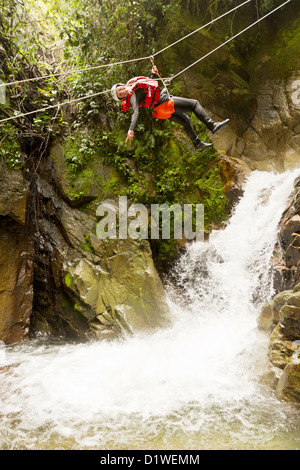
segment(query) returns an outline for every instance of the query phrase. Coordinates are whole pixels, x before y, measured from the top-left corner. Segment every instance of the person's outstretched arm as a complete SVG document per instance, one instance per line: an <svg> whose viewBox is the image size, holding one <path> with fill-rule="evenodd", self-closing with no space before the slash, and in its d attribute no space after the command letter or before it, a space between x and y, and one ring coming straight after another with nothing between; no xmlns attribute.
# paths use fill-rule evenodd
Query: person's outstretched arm
<svg viewBox="0 0 300 470"><path fill-rule="evenodd" d="M139 108L140 104L144 101L145 97L145 92L141 89L137 89L132 95L130 99L130 102L132 110L131 123L128 132L128 133L126 141L127 144L128 140L131 145L131 139L133 138L134 134L134 130L136 126L139 116Z"/></svg>
<svg viewBox="0 0 300 470"><path fill-rule="evenodd" d="M133 138L134 134L134 130L136 126L139 116L139 109L140 105L145 99L145 94L143 90L141 89L137 89L132 95L130 99L130 103L132 110L131 123L129 128L127 137L125 142L129 142L131 145L131 139ZM157 75L158 71L156 66L153 66L151 72L150 79L156 79L160 77Z"/></svg>

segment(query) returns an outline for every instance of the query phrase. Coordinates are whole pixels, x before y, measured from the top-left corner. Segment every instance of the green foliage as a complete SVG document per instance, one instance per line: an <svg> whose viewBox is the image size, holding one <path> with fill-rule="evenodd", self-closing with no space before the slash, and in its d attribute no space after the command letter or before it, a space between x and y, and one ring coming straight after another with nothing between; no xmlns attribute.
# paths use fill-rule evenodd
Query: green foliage
<svg viewBox="0 0 300 470"><path fill-rule="evenodd" d="M182 3L185 8L189 10L191 14L198 15L203 15L206 11L210 12L212 16L216 16L222 13L227 9L232 8L241 4L242 2L235 0L202 0L201 2L198 0L183 0ZM263 15L281 4L283 0L255 0L254 7L258 9L259 13Z"/></svg>
<svg viewBox="0 0 300 470"><path fill-rule="evenodd" d="M224 186L221 178L220 169L218 166L213 166L208 172L203 174L202 178L198 179L195 183L195 187L198 189L205 208L204 217L204 222L206 226L213 222L217 223L223 221L225 216L228 205L228 201L224 194Z"/></svg>
<svg viewBox="0 0 300 470"><path fill-rule="evenodd" d="M14 170L19 170L21 165L21 152L20 145L16 137L16 130L10 123L6 123L0 127L0 157L4 162L9 169Z"/></svg>
<svg viewBox="0 0 300 470"><path fill-rule="evenodd" d="M27 0L24 7L15 0L2 0L3 7L0 13L0 43L5 50L0 49L0 58L4 66L0 76L5 81L25 78L76 69L94 68L86 71L12 87L9 91L9 104L5 112L23 112L90 95L109 89L113 83L128 80L131 76L148 74L152 65L148 60L109 68L95 68L99 65L149 55L169 44L170 38L175 39L190 31L190 26L180 14L181 7L185 2L177 0L45 0ZM127 195L130 200L146 204L161 203L204 203L206 228L225 217L226 201L221 180L217 154L213 149L192 153L189 142L179 126L166 121L154 121L151 111L142 110L131 148L125 141L130 120L130 113L121 113L107 93L58 109L43 111L26 119L26 137L29 127L31 143L34 137L42 137L48 146L51 136L61 136L63 140L70 196L82 200L86 188L96 179L91 168L99 162L114 168L114 174L102 183L101 195ZM18 150L14 140L6 130L0 155L12 166L18 166ZM177 52L169 52L162 58L158 57L158 67L164 77L173 72L170 63L178 62ZM177 249L175 240L161 242L160 256L163 261L173 255ZM214 11L205 9L205 2L188 1L188 8L203 17L212 15ZM206 129L196 120L192 120L197 132L203 140L207 140ZM180 95L182 91L181 81L174 82L170 88L172 93ZM81 249L94 252L88 235ZM180 53L189 46L181 44ZM10 154L4 153L5 144ZM2 33L7 40L2 39Z"/></svg>
<svg viewBox="0 0 300 470"><path fill-rule="evenodd" d="M97 154L97 149L94 141L88 136L82 132L79 131L69 136L66 140L64 144L65 153L65 157L67 164L67 174L69 182L72 183L75 181L79 173L83 170L90 164L94 162Z"/></svg>
<svg viewBox="0 0 300 470"><path fill-rule="evenodd" d="M87 251L93 253L95 252L95 250L93 246L91 241L90 234L86 233L85 235L84 233L84 237L86 241L85 244L80 243L80 245L79 245L82 250Z"/></svg>

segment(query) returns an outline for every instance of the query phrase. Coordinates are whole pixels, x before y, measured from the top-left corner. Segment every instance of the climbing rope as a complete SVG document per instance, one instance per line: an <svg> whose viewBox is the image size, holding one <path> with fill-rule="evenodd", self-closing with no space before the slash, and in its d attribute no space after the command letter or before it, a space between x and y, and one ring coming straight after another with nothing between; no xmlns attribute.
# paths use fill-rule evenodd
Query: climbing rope
<svg viewBox="0 0 300 470"><path fill-rule="evenodd" d="M210 55L218 50L239 36L272 14L276 11L292 1L293 0L287 0L282 4L271 11L238 33L233 36L211 51L193 63L176 74L169 78L170 81L177 77L198 63L206 58Z"/></svg>
<svg viewBox="0 0 300 470"><path fill-rule="evenodd" d="M26 116L54 108L58 108L65 105L78 102L85 99L90 98L104 94L110 92L110 90L106 90L104 91L99 92L92 94L86 95L86 96L70 100L60 103L54 105L50 105L39 109L24 113L17 114L4 119L0 120L0 123Z"/></svg>
<svg viewBox="0 0 300 470"><path fill-rule="evenodd" d="M32 82L59 76L64 75L68 75L79 72L82 72L99 69L99 68L112 67L118 65L128 64L128 63L151 59L161 53L170 48L194 34L205 28L248 3L253 0L246 0L241 4L235 7L218 17L212 20L206 24L195 30L159 51L155 52L152 56L148 56L121 61L108 64L104 64L68 71L36 77L20 80L18 80L6 83L1 83L0 87L16 85L27 82Z"/></svg>
<svg viewBox="0 0 300 470"><path fill-rule="evenodd" d="M87 71L108 67L112 67L117 65L121 65L133 62L141 61L143 60L150 59L151 56L146 56L144 57L131 59L108 64L104 64L85 68L68 71L36 77L5 83L0 83L0 87L16 85L27 82L31 82L36 81L47 79L54 77L57 77L63 75L69 75L74 73Z"/></svg>
<svg viewBox="0 0 300 470"><path fill-rule="evenodd" d="M227 40L217 47L206 54L190 65L179 72L177 74L165 79L159 78L164 83L171 83L172 80L212 54L257 24L272 14L292 1L293 0L286 0L286 1L247 27ZM110 90L107 90L92 94L91 94L64 102L49 106L36 110L24 113L22 113L0 120L0 123L26 116L36 113L55 108L80 101L85 99L90 98L104 94L110 93ZM154 56L149 56L142 58L132 60L139 60L150 59L153 65L154 63ZM127 63L130 61L125 61L121 63ZM106 64L109 66L114 64ZM167 47L171 47L171 45Z"/></svg>
<svg viewBox="0 0 300 470"><path fill-rule="evenodd" d="M215 19L209 22L195 30L183 37L169 45L157 52L153 54L153 58L154 57L170 48L189 37L203 29L209 26L218 20L222 18L240 8L251 1L253 0L246 0L245 2L233 8Z"/></svg>

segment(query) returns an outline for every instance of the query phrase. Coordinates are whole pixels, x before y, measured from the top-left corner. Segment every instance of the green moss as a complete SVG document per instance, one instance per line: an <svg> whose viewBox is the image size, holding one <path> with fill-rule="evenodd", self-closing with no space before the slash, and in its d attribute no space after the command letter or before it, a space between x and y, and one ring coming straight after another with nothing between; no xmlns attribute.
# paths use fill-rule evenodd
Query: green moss
<svg viewBox="0 0 300 470"><path fill-rule="evenodd" d="M274 78L279 79L286 79L290 77L292 69L296 72L298 71L300 64L300 19L299 17L287 24L282 24L281 28L277 30L276 38L270 38L266 33L262 35L261 43L256 53L254 53L250 56L248 64L253 76L252 85L257 86L260 84L262 79L270 79Z"/></svg>
<svg viewBox="0 0 300 470"><path fill-rule="evenodd" d="M66 139L64 143L64 153L65 159L67 163L67 170L68 182L73 183L77 178L79 173L81 173L88 168L87 166L94 162L97 156L97 147L95 143L92 138L85 133L77 131L75 132Z"/></svg>
<svg viewBox="0 0 300 470"><path fill-rule="evenodd" d="M69 273L68 272L65 276L65 285L68 287L70 287L73 281L72 275Z"/></svg>
<svg viewBox="0 0 300 470"><path fill-rule="evenodd" d="M101 191L105 196L109 196L111 195L120 193L121 187L121 182L119 177L115 175L104 181L103 180L101 187Z"/></svg>
<svg viewBox="0 0 300 470"><path fill-rule="evenodd" d="M86 241L86 243L80 243L79 246L82 250L93 253L95 252L95 250L93 246L91 241L90 234L86 233L85 235L84 233L84 237Z"/></svg>
<svg viewBox="0 0 300 470"><path fill-rule="evenodd" d="M16 134L16 130L10 123L5 123L0 126L0 157L5 163L8 169L13 170L19 170L21 167L21 149Z"/></svg>
<svg viewBox="0 0 300 470"><path fill-rule="evenodd" d="M100 188L101 181L98 175L95 174L92 169L86 168L77 173L73 173L69 179L66 191L69 196L75 199L79 199L89 193L90 189L97 186Z"/></svg>

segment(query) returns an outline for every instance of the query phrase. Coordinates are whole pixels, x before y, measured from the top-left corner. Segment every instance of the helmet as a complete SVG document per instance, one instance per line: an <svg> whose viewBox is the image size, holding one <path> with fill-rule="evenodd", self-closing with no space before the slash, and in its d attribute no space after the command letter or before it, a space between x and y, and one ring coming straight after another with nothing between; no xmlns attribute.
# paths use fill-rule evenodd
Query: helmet
<svg viewBox="0 0 300 470"><path fill-rule="evenodd" d="M117 88L121 86L125 86L125 84L119 83L117 84L115 84L111 89L111 93L112 97L118 102L123 100L121 99L119 99L117 95Z"/></svg>

